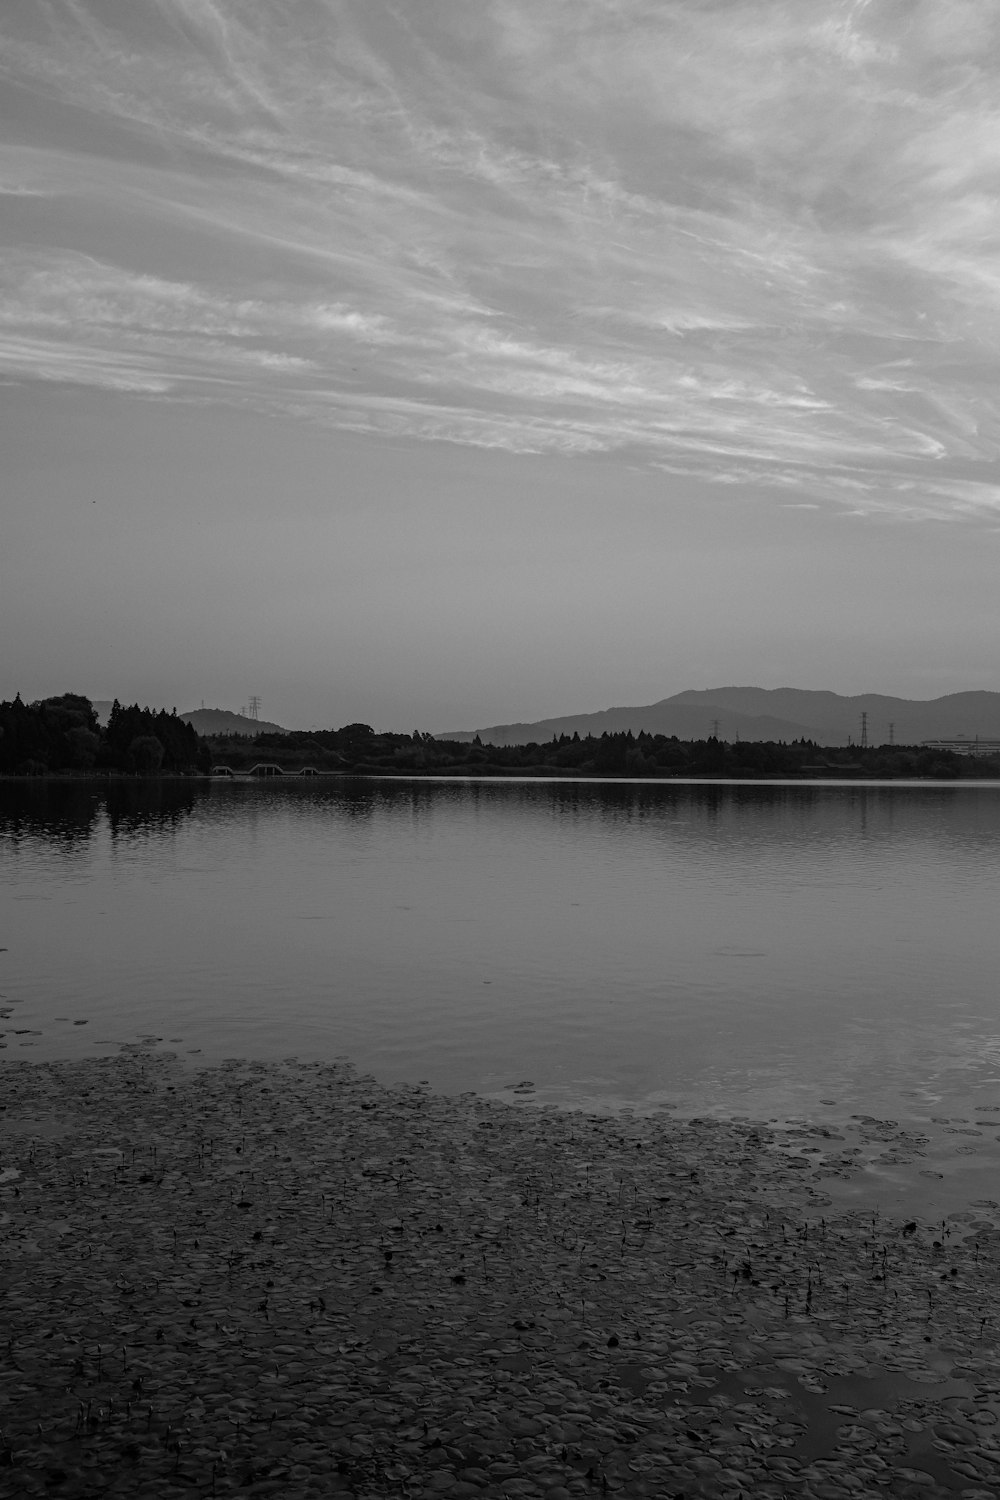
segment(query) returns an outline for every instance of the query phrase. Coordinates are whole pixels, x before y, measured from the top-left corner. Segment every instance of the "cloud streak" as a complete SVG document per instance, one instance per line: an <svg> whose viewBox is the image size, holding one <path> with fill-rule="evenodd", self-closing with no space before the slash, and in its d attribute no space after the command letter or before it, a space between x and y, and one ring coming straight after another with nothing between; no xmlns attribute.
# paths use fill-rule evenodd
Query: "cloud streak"
<svg viewBox="0 0 1000 1500"><path fill-rule="evenodd" d="M123 8L92 0L14 0L0 12L0 86L7 94L0 185L12 206L0 266L0 372L6 378L63 380L167 398L247 402L300 420L519 452L616 453L674 474L803 492L806 499L912 516L965 517L998 509L1000 331L998 90L1000 19L982 5L939 6L923 0L733 0L725 5L669 0L495 0L470 8L438 0L402 9L371 0L142 0Z"/></svg>

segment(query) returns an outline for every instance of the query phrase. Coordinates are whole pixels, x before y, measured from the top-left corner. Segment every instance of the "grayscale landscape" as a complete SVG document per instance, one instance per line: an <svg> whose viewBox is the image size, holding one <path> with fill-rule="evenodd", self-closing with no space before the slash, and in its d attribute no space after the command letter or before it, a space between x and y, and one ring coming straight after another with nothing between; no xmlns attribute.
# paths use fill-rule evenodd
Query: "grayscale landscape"
<svg viewBox="0 0 1000 1500"><path fill-rule="evenodd" d="M0 6L0 1498L376 1500L989 1500L1000 1488L1000 691L997 645L1000 546L999 9L973 0L418 0L5 0Z"/></svg>

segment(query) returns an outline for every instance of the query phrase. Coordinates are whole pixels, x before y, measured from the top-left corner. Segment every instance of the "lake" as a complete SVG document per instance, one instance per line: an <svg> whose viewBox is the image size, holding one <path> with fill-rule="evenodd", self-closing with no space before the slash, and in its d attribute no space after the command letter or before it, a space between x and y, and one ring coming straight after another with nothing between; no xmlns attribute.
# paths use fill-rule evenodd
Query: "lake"
<svg viewBox="0 0 1000 1500"><path fill-rule="evenodd" d="M831 1109L920 1118L1000 1104L1000 785L747 784L346 779L316 783L46 782L0 786L0 990L7 1059L99 1055L148 1039L189 1059L347 1056L385 1082L427 1080L436 1090L509 1094L511 1085L531 1082L535 1101L605 1107L672 1105L686 1112L773 1115Z"/></svg>

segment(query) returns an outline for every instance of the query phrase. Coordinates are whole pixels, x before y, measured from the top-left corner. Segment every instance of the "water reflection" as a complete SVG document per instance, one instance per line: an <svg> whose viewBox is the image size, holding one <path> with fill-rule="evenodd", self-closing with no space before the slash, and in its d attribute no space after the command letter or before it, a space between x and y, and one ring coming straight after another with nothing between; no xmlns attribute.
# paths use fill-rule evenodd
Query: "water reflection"
<svg viewBox="0 0 1000 1500"><path fill-rule="evenodd" d="M430 1079L438 1088L493 1090L528 1076L552 1100L668 1100L754 1113L829 1097L878 1113L909 1089L925 1100L1000 1083L1000 923L1000 787L917 786L365 780L313 784L52 783L0 788L0 866L0 913L6 993L42 1032L38 1050L126 1041L143 1030L212 1055L350 1054L384 1078ZM51 1018L72 1013L91 1025L74 1036Z"/></svg>
<svg viewBox="0 0 1000 1500"><path fill-rule="evenodd" d="M88 783L73 781L27 780L0 784L0 847L7 843L14 848L33 839L47 841L68 851L87 842L92 834L98 817L100 799Z"/></svg>
<svg viewBox="0 0 1000 1500"><path fill-rule="evenodd" d="M110 787L103 801L112 838L155 837L164 833L176 831L194 811L198 800L198 789L193 782L137 780L119 782Z"/></svg>
<svg viewBox="0 0 1000 1500"><path fill-rule="evenodd" d="M9 841L14 844L35 838L66 847L84 845L94 836L104 815L112 836L122 837L144 832L155 834L174 827L193 812L199 795L198 783L173 780L120 779L110 780L60 780L52 777L11 781L0 784L0 842Z"/></svg>

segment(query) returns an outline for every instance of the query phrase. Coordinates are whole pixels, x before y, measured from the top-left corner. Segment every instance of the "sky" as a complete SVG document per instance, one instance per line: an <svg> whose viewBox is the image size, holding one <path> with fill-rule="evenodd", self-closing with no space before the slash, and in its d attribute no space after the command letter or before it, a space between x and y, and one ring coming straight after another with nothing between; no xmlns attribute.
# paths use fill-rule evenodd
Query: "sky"
<svg viewBox="0 0 1000 1500"><path fill-rule="evenodd" d="M687 688L750 683L922 697L998 685L996 580L1000 553L1000 7L978 0L444 0L2 0L0 29L0 697L74 691L184 709L261 701L261 715L295 728L349 723L437 731L654 701Z"/></svg>

